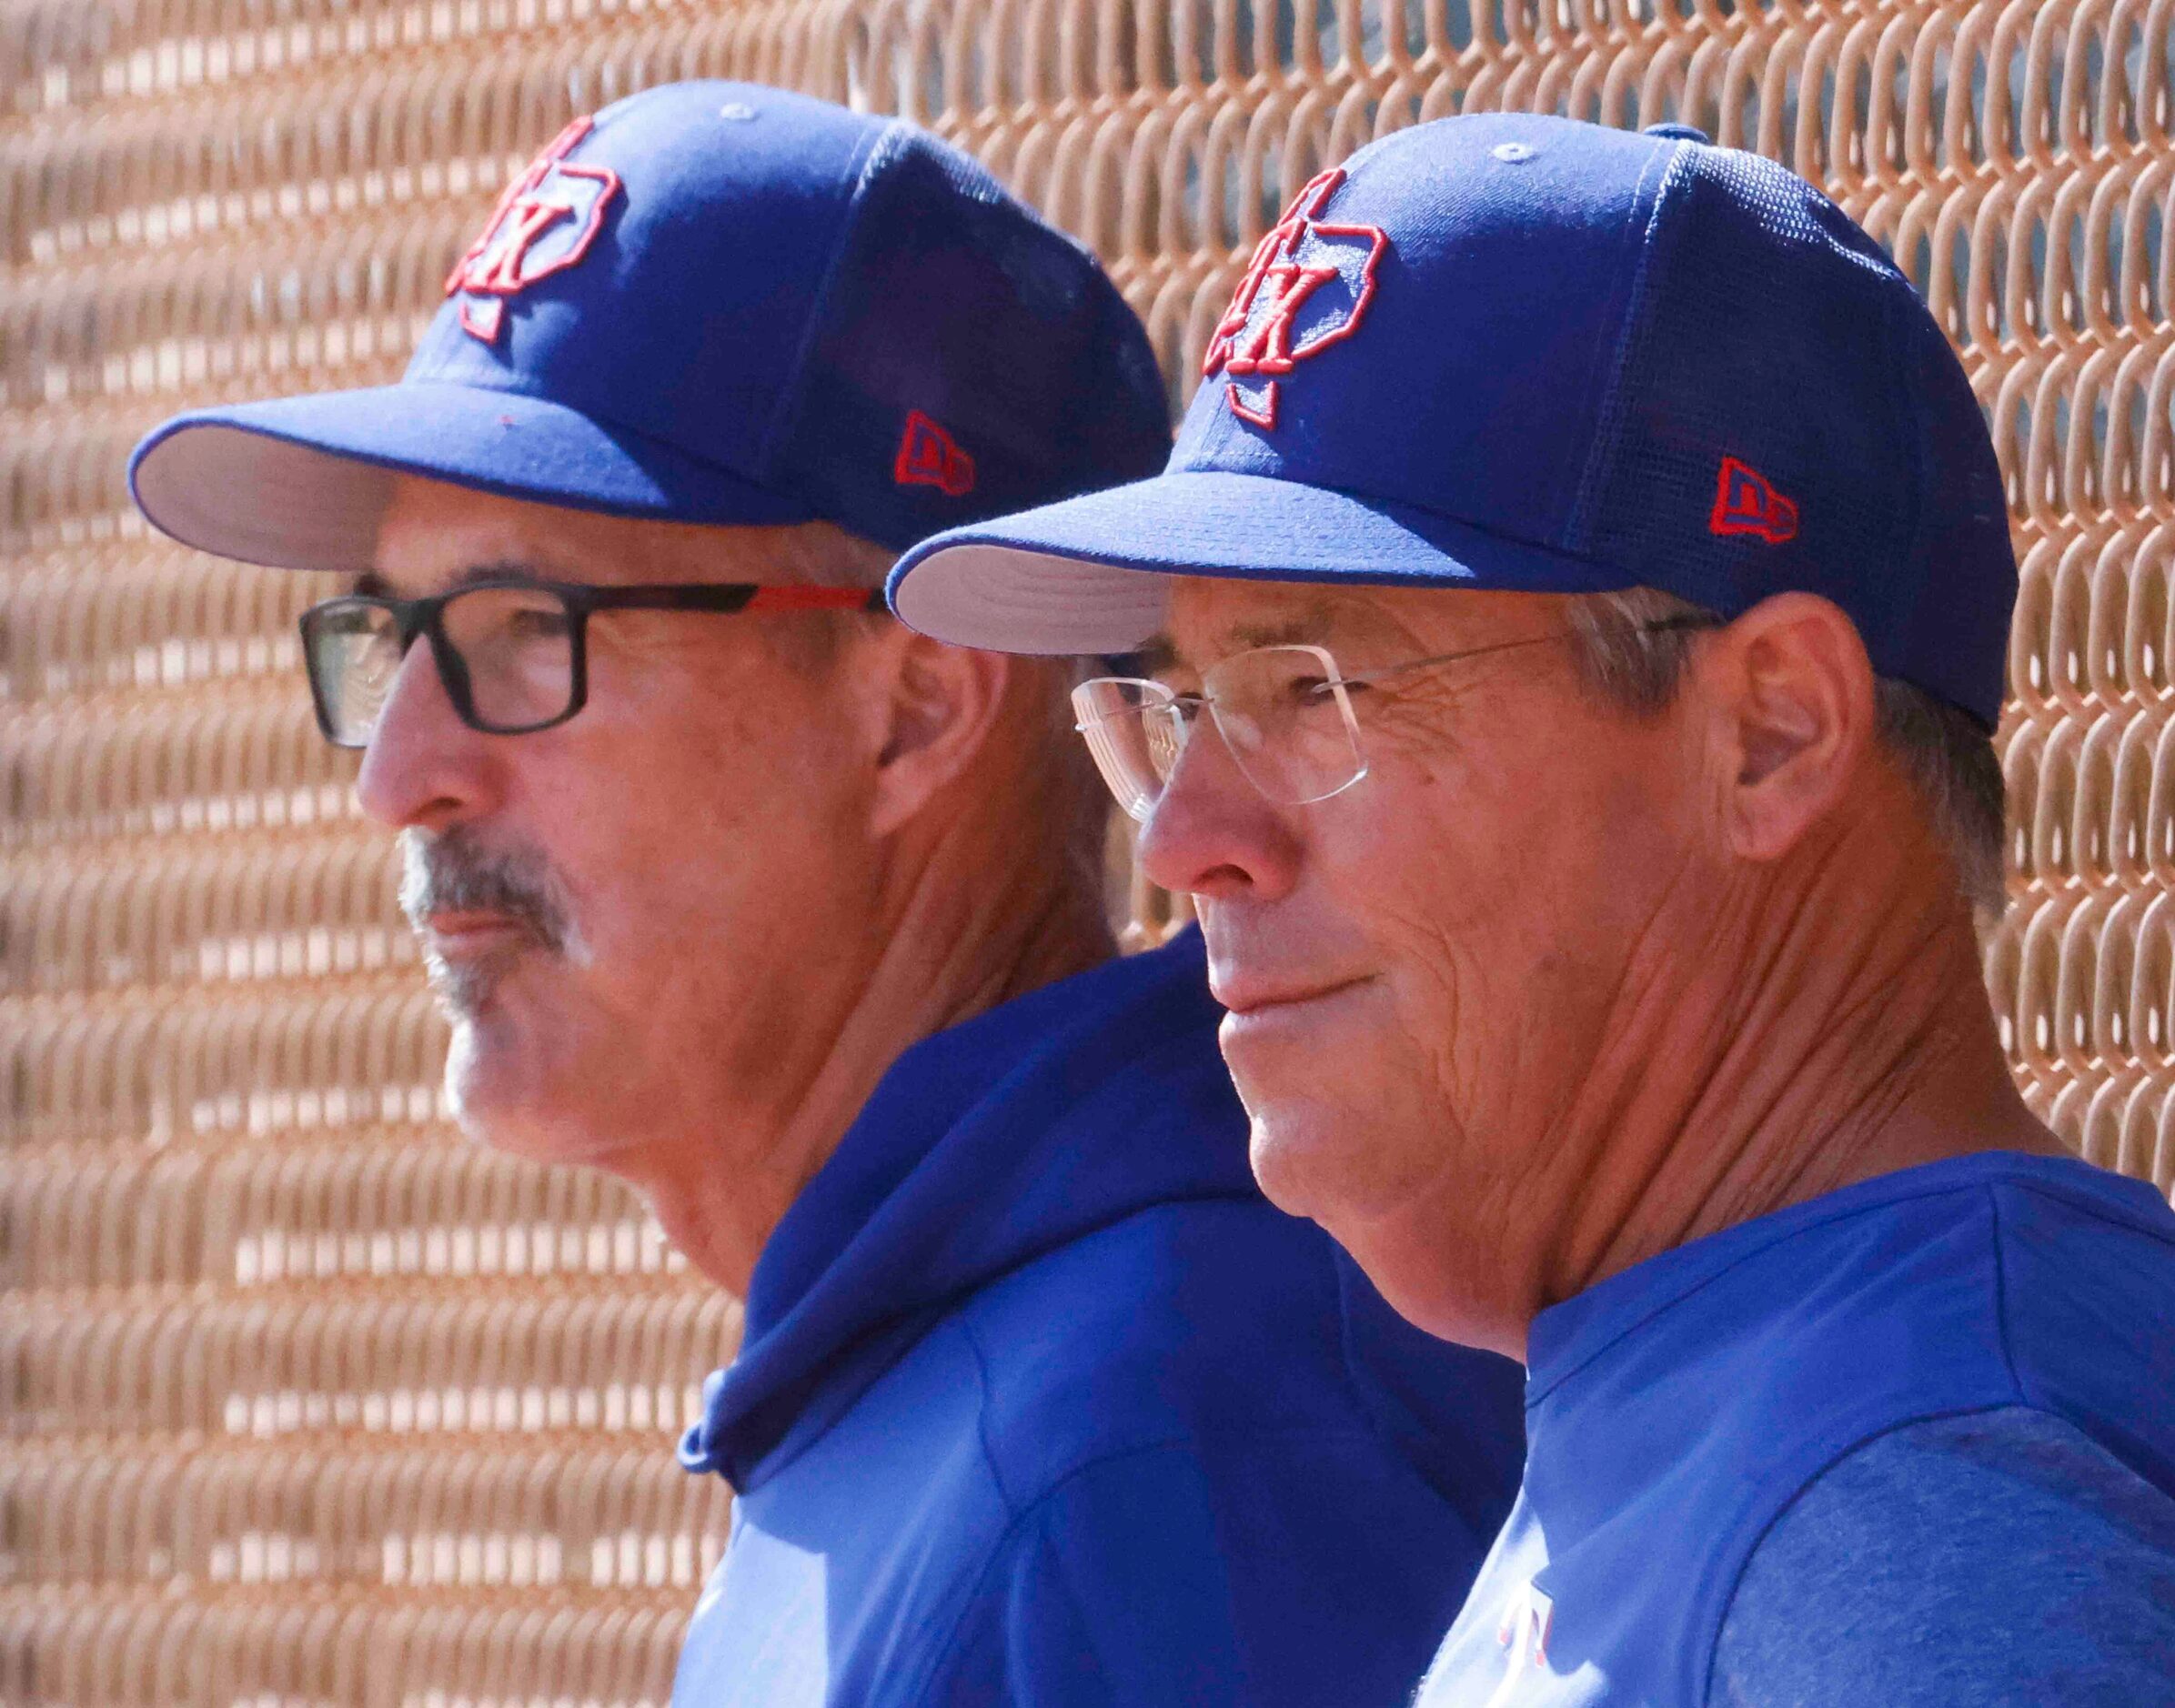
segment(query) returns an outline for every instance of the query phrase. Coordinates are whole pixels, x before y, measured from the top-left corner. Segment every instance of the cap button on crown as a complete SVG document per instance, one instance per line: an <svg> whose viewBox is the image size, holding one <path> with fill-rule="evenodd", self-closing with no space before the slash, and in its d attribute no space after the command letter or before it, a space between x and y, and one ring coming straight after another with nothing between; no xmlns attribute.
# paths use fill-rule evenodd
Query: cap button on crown
<svg viewBox="0 0 2175 1708"><path fill-rule="evenodd" d="M1711 139L1706 133L1692 126L1673 122L1663 122L1644 127L1643 134L1660 138L1687 141L1711 146Z"/></svg>

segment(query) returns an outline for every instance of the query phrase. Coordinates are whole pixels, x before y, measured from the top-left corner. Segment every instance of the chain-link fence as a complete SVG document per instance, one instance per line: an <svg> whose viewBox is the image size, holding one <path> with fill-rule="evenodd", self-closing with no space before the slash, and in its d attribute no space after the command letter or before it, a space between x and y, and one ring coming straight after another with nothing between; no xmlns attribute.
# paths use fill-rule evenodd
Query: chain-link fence
<svg viewBox="0 0 2175 1708"><path fill-rule="evenodd" d="M1097 248L1143 318L1181 399L1242 258L1292 192L1323 165L1385 130L1461 110L1537 108L1632 126L1673 117L1777 156L1820 183L1896 252L1954 338L1996 428L2024 574L2002 744L2011 791L2010 910L1988 946L1992 996L2030 1102L2098 1161L2175 1181L2175 538L2172 0L1891 5L1855 0L0 0L0 747L8 779L0 879L0 1703L476 1704L661 1701L694 1589L723 1542L724 1488L675 1470L669 1442L735 1332L730 1303L690 1278L627 1193L596 1177L542 1172L462 1144L445 1129L437 1085L444 1041L393 902L387 849L349 804L350 761L317 739L297 674L291 619L317 585L182 551L147 535L127 509L119 471L139 433L185 405L391 380L500 182L573 116L657 81L718 75L779 83L929 122Z"/></svg>

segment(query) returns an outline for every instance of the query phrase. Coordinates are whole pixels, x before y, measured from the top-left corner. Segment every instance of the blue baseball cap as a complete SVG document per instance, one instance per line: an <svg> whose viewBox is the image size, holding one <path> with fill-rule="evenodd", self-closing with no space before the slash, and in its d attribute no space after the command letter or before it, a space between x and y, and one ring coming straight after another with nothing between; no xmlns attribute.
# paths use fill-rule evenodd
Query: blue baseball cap
<svg viewBox="0 0 2175 1708"><path fill-rule="evenodd" d="M980 166L913 126L753 85L696 81L650 89L572 124L514 181L447 283L447 296L398 385L193 411L163 424L136 448L128 469L133 496L152 523L186 544L267 566L365 568L393 477L405 473L584 510L691 523L758 525L825 519L895 550L943 527L1153 473L1170 448L1166 397L1143 328L1090 254L1015 202Z"/></svg>
<svg viewBox="0 0 2175 1708"><path fill-rule="evenodd" d="M1999 708L2016 574L2000 475L1983 418L1955 355L1907 280L1868 236L1813 187L1777 165L1670 125L1635 134L1550 116L1486 115L1440 120L1385 137L1310 182L1257 248L1206 351L1203 377L1162 476L940 536L907 553L889 581L895 611L913 627L962 644L1028 652L1106 654L1134 648L1160 628L1170 574L1584 594L1647 585L1730 616L1784 588L1821 594L1854 618L1878 671L1910 681L1993 726Z"/></svg>

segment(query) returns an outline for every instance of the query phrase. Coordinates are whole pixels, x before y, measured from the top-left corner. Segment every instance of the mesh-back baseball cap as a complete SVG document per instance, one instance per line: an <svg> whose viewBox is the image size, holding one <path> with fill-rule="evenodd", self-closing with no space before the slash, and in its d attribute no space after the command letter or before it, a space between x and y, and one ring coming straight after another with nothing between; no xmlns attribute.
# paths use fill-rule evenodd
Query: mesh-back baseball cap
<svg viewBox="0 0 2175 1708"><path fill-rule="evenodd" d="M1545 116L1486 115L1437 121L1385 137L1310 183L1258 248L1207 351L1203 380L1162 477L998 521L946 532L906 554L890 582L895 610L914 627L962 644L1033 652L1112 653L1133 648L1160 628L1169 574L1577 593L1649 585L1730 616L1784 588L1822 594L1853 617L1878 671L1911 681L1992 725L1999 712L2016 574L2000 477L1984 421L1954 353L1908 282L1868 236L1809 185L1777 165L1670 126L1634 134Z"/></svg>
<svg viewBox="0 0 2175 1708"><path fill-rule="evenodd" d="M512 185L448 281L447 297L398 385L194 411L156 428L131 459L131 488L150 521L185 543L265 565L344 569L368 567L391 478L403 472L577 508L693 523L760 524L825 519L895 549L946 527L1153 473L1170 447L1166 397L1143 329L1092 256L1022 207L975 163L913 126L755 85L698 81L650 89L571 125Z"/></svg>

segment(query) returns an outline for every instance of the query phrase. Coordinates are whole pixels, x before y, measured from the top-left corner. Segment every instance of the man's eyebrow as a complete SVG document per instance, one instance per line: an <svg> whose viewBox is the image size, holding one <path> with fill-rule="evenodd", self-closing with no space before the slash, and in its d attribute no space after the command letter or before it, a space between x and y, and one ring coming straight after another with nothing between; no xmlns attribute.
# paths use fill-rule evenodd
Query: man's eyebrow
<svg viewBox="0 0 2175 1708"><path fill-rule="evenodd" d="M1315 640L1320 623L1302 618L1281 622L1239 625L1223 634L1213 652L1219 658L1255 648ZM1194 668L1188 653L1167 636L1158 635L1122 658L1128 672L1150 677L1182 668Z"/></svg>
<svg viewBox="0 0 2175 1708"><path fill-rule="evenodd" d="M488 582L548 583L556 579L542 567L522 560L508 558L470 565L453 574L440 590L447 592ZM383 572L375 568L362 572L357 578L351 592L359 597L390 598L402 597Z"/></svg>
<svg viewBox="0 0 2175 1708"><path fill-rule="evenodd" d="M1213 635L1210 654L1218 658L1251 648L1297 644L1324 644L1324 637L1334 627L1334 607L1328 598L1308 598L1287 615L1236 624ZM1194 665L1192 654L1165 633L1153 638L1128 658L1144 675Z"/></svg>
<svg viewBox="0 0 2175 1708"><path fill-rule="evenodd" d="M1319 638L1324 625L1321 612L1317 609L1303 617L1273 623L1241 624L1229 632L1229 640L1238 648L1270 647L1312 642Z"/></svg>

